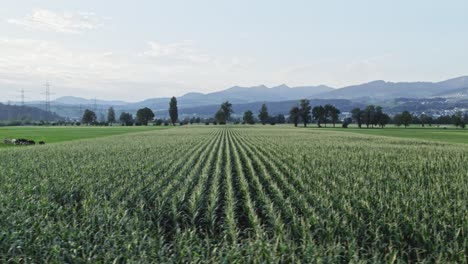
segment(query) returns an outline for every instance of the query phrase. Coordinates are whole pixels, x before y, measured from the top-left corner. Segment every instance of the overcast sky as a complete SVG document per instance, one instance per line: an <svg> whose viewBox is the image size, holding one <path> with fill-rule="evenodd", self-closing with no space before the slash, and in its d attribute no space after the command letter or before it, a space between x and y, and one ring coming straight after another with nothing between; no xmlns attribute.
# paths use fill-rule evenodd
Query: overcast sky
<svg viewBox="0 0 468 264"><path fill-rule="evenodd" d="M207 92L224 89L234 85L251 86L262 84L272 86L285 83L291 86L324 84L337 87L380 79L391 81L437 81L468 74L468 1L395 0L391 1L359 0L326 1L300 0L283 1L267 0L205 1L105 0L2 0L0 11L0 101L19 100L20 89L26 89L27 100L41 100L46 80L52 83L53 97L70 95L93 98L135 101L151 97L176 96L192 91Z"/></svg>

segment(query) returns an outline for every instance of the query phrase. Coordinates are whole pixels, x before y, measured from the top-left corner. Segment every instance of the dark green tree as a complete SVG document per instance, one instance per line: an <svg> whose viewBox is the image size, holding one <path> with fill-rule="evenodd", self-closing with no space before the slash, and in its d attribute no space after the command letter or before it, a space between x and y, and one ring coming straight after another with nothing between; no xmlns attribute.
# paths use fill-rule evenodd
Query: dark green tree
<svg viewBox="0 0 468 264"><path fill-rule="evenodd" d="M427 115L423 113L422 113L419 118L422 128L423 126L424 128L425 124L428 124L429 123L429 119L428 115Z"/></svg>
<svg viewBox="0 0 468 264"><path fill-rule="evenodd" d="M220 124L226 124L230 117L233 112L232 108L232 104L227 101L226 101L221 104L220 109L216 112L215 116L215 120Z"/></svg>
<svg viewBox="0 0 468 264"><path fill-rule="evenodd" d="M216 122L220 124L220 125L225 124L226 124L227 120L227 118L225 112L221 109L220 109L216 112L215 117Z"/></svg>
<svg viewBox="0 0 468 264"><path fill-rule="evenodd" d="M169 104L169 114L172 124L175 126L176 123L178 118L178 110L177 101L176 97L172 97Z"/></svg>
<svg viewBox="0 0 468 264"><path fill-rule="evenodd" d="M247 110L249 111L244 112L243 118L243 122L246 124L255 124L254 116L252 111L251 110Z"/></svg>
<svg viewBox="0 0 468 264"><path fill-rule="evenodd" d="M141 124L147 126L150 121L154 120L155 116L154 112L150 109L146 107L141 109L140 108L137 112L136 117L136 123Z"/></svg>
<svg viewBox="0 0 468 264"><path fill-rule="evenodd" d="M389 115L384 113L383 112L380 116L379 114L378 124L376 125L378 125L382 128L383 128L389 123L391 119Z"/></svg>
<svg viewBox="0 0 468 264"><path fill-rule="evenodd" d="M411 124L412 120L412 115L407 111L403 111L401 114L401 122L405 127L405 128L409 126Z"/></svg>
<svg viewBox="0 0 468 264"><path fill-rule="evenodd" d="M133 126L134 122L133 115L129 113L125 112L122 112L119 118L119 120L123 125L128 126Z"/></svg>
<svg viewBox="0 0 468 264"><path fill-rule="evenodd" d="M268 112L268 108L267 108L266 104L262 104L260 111L259 109L259 113L258 117L260 121L264 126L268 120L269 116Z"/></svg>
<svg viewBox="0 0 468 264"><path fill-rule="evenodd" d="M322 123L325 122L326 116L325 110L323 106L317 106L312 109L312 116L314 120L316 120L318 127L320 128Z"/></svg>
<svg viewBox="0 0 468 264"><path fill-rule="evenodd" d="M301 99L300 102L300 116L303 122L305 128L307 125L310 119L310 114L311 110L310 101L306 99Z"/></svg>
<svg viewBox="0 0 468 264"><path fill-rule="evenodd" d="M289 113L289 118L290 122L294 124L295 127L299 126L298 125L299 120L300 116L300 111L299 107L295 106L293 107L292 107Z"/></svg>
<svg viewBox="0 0 468 264"><path fill-rule="evenodd" d="M232 108L232 104L230 103L228 102L230 101L225 101L225 102L221 104L221 109L224 113L226 120L227 121L228 121L232 113L234 112Z"/></svg>
<svg viewBox="0 0 468 264"><path fill-rule="evenodd" d="M84 112L82 119L82 123L90 125L91 124L95 123L97 119L95 112L88 109L87 108Z"/></svg>
<svg viewBox="0 0 468 264"><path fill-rule="evenodd" d="M348 117L344 119L342 123L342 127L344 128L348 128L349 124L351 124L353 120L352 119L351 117Z"/></svg>
<svg viewBox="0 0 468 264"><path fill-rule="evenodd" d="M339 115L341 112L339 109L332 105L328 104L324 106L325 112L325 116L326 114L325 120L326 120L329 118L330 121L333 125L334 128L339 119ZM325 122L325 127L326 125L326 121Z"/></svg>
<svg viewBox="0 0 468 264"><path fill-rule="evenodd" d="M113 107L111 107L108 109L107 118L107 122L112 125L112 124L116 122L116 118L115 111Z"/></svg>
<svg viewBox="0 0 468 264"><path fill-rule="evenodd" d="M402 124L402 115L400 114L395 114L393 118L393 123L398 127L400 127Z"/></svg>
<svg viewBox="0 0 468 264"><path fill-rule="evenodd" d="M468 125L468 113L465 113L463 116L462 120L462 124L461 125L464 130L466 126L467 123Z"/></svg>
<svg viewBox="0 0 468 264"><path fill-rule="evenodd" d="M358 126L360 129L362 126L362 119L363 113L361 109L359 108L355 108L351 110L351 112L352 118L354 121Z"/></svg>
<svg viewBox="0 0 468 264"><path fill-rule="evenodd" d="M460 127L464 128L463 119L463 115L461 111L459 111L454 115L452 116L453 124L454 124L456 128Z"/></svg>
<svg viewBox="0 0 468 264"><path fill-rule="evenodd" d="M381 124L381 123L385 123L385 120L381 120L381 119L385 119L384 112L383 113L383 108L380 106L375 106L375 113L374 117L372 121L372 125L375 126L380 126L383 128L385 125L382 127Z"/></svg>
<svg viewBox="0 0 468 264"><path fill-rule="evenodd" d="M278 116L277 114L276 121L278 124L284 124L286 123L286 119L284 115L283 114L279 114Z"/></svg>
<svg viewBox="0 0 468 264"><path fill-rule="evenodd" d="M363 111L362 120L368 129L369 127L369 126L375 124L376 110L374 105L368 105Z"/></svg>

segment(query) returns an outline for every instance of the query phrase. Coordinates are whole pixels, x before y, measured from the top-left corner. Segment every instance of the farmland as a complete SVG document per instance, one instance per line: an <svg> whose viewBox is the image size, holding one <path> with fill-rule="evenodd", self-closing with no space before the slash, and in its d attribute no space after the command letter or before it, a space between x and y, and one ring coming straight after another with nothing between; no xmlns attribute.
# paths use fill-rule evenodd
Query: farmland
<svg viewBox="0 0 468 264"><path fill-rule="evenodd" d="M417 125L412 125L414 126L408 128L389 126L384 129L374 128L371 129L352 127L346 129L329 127L325 128L319 128L322 129L351 133L355 133L367 135L372 135L392 137L403 138L417 139L421 139L433 141L453 143L459 143L468 144L468 130L466 129L457 128L450 126L448 128L430 127L426 126L425 128L417 127ZM319 129L312 126L311 129Z"/></svg>
<svg viewBox="0 0 468 264"><path fill-rule="evenodd" d="M44 141L48 143L52 143L75 140L82 139L94 138L138 132L160 129L164 129L166 127L147 127L143 126L137 127L126 127L122 126L108 127L80 126L82 127L73 126L75 127L40 127L36 126L34 127L0 127L0 139L9 138L11 139L16 138L24 138L39 141ZM8 145L0 144L0 148Z"/></svg>
<svg viewBox="0 0 468 264"><path fill-rule="evenodd" d="M372 136L326 130L262 126L200 126L177 128L122 135L32 147L0 149L0 262L33 262L39 260L46 262L192 262L200 261L249 263L254 262L312 263L317 262L466 262L468 217L467 210L468 184L468 147L462 143L458 145L408 139Z"/></svg>

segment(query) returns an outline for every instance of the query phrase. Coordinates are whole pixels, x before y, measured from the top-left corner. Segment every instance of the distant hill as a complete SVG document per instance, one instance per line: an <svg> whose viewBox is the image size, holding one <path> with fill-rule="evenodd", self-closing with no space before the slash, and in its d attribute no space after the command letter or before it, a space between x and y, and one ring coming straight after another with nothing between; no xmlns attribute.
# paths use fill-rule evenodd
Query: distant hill
<svg viewBox="0 0 468 264"><path fill-rule="evenodd" d="M438 97L450 99L458 99L456 100L464 99L468 99L468 87L464 87L466 88L460 88L451 90L441 93L436 94L432 97Z"/></svg>
<svg viewBox="0 0 468 264"><path fill-rule="evenodd" d="M267 104L269 115L276 115L280 114L289 115L289 112L292 107L298 105L299 101L297 100L288 100L290 101L271 102L256 102L241 104L233 104L233 116L242 116L245 111L250 110L254 112L256 116L263 103ZM331 104L339 108L342 112L346 112L350 111L353 107L364 107L365 105L361 103L343 99L311 99L310 102L312 106L320 105ZM194 115L204 117L213 117L214 113L219 109L219 105L218 104L214 105L209 105L190 108L184 108L179 110L179 115L183 116L187 116ZM160 111L155 114L160 117L165 117L168 115L167 111Z"/></svg>
<svg viewBox="0 0 468 264"><path fill-rule="evenodd" d="M229 101L234 104L243 104L253 102L264 101L277 102L275 101L297 100L303 98L308 98L321 93L333 90L333 88L325 86L307 86L291 88L285 85L282 85L270 88L263 86L245 87L235 86L225 90L206 94L200 93L188 93L177 98L179 109L191 108L219 104L225 101ZM96 100L97 109L107 108L113 105L116 111L126 111L134 113L140 108L149 107L156 111L167 111L170 97L164 97L160 98L152 98L139 102L132 103L120 101L114 101ZM70 96L66 96L53 101L52 109L60 109L67 117L76 118L80 117L82 113L79 111L87 108L94 109L95 99L88 99ZM43 104L38 102L31 105L37 106Z"/></svg>
<svg viewBox="0 0 468 264"><path fill-rule="evenodd" d="M234 103L244 103L262 101L267 101L272 102L298 99L311 97L321 93L329 92L333 90L333 88L321 85L322 86L308 86L292 88L284 84L270 88L263 85L251 87L245 87L235 86L225 90L204 95L199 94L197 99L203 99L211 102L215 101L220 102L228 100ZM185 100L184 96L180 97L181 101Z"/></svg>
<svg viewBox="0 0 468 264"><path fill-rule="evenodd" d="M63 118L58 115L54 113L48 113L41 109L34 107L26 106L6 105L0 103L0 121L11 121L24 120L35 121L46 120L53 121L62 120Z"/></svg>
<svg viewBox="0 0 468 264"><path fill-rule="evenodd" d="M358 85L354 85L345 87L328 92L320 94L316 97L321 98L352 99L362 100L377 99L389 99L402 97L411 98L422 98L429 97L456 89L468 87L468 76L464 76L444 81L432 83L433 82L388 82L380 80Z"/></svg>
<svg viewBox="0 0 468 264"><path fill-rule="evenodd" d="M184 114L196 114L214 112L213 106L217 106L224 101L230 101L235 107L242 105L255 110L259 102L278 103L277 105L285 105L285 102L292 101L296 102L301 98L331 100L350 100L355 104L360 103L364 104L373 103L390 106L394 105L393 99L402 98L417 99L444 98L453 101L468 99L468 75L439 82L388 82L380 80L362 84L349 86L337 89L323 85L313 86L290 87L284 84L270 88L263 85L248 87L235 86L224 90L205 94L193 92L177 97L180 112ZM52 103L52 109L63 116L76 119L81 118L82 112L86 108L95 110L102 120L106 114L107 108L113 105L117 112L125 111L135 114L139 108L148 107L159 113L167 113L169 97L151 98L138 102L111 101L88 99L70 96L59 98ZM435 108L440 109L448 102L438 102ZM31 103L31 106L41 107L42 102ZM436 104L430 100L429 104ZM287 111L282 108L282 112Z"/></svg>
<svg viewBox="0 0 468 264"><path fill-rule="evenodd" d="M251 87L245 87L235 86L221 91L204 94L202 93L189 93L177 98L179 107L182 108L188 108L206 105L219 104L225 101L229 101L234 104L262 101L271 101L269 102L292 100L311 97L321 93L332 91L334 89L323 85L319 86L307 86L291 88L284 84L282 85L270 88L263 85ZM169 98L153 98L141 102L128 104L128 106L137 108L149 106L157 110L167 109L168 107Z"/></svg>
<svg viewBox="0 0 468 264"><path fill-rule="evenodd" d="M79 104L86 105L92 105L96 104L101 105L110 105L108 106L115 105L125 105L129 103L122 101L109 101L103 100L87 99L78 97L70 96L65 96L57 99L52 102L58 104L77 105L81 105Z"/></svg>

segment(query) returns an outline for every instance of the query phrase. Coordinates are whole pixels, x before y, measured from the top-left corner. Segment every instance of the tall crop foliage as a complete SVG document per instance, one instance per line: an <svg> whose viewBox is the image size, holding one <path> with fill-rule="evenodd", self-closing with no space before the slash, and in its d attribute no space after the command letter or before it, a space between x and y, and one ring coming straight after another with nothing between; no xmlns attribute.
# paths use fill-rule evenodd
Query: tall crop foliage
<svg viewBox="0 0 468 264"><path fill-rule="evenodd" d="M188 262L203 261L222 262L409 262L465 262L466 258L468 217L467 213L468 181L468 148L464 146L330 132L263 127L235 128L230 126L221 128L182 128L35 147L0 150L0 262L115 262Z"/></svg>

